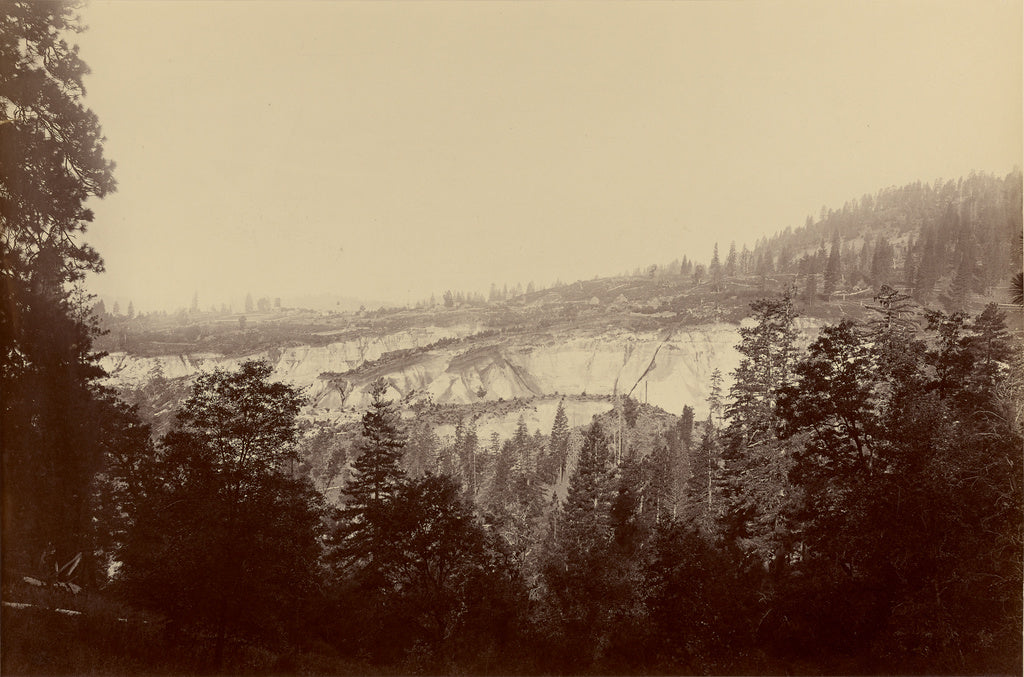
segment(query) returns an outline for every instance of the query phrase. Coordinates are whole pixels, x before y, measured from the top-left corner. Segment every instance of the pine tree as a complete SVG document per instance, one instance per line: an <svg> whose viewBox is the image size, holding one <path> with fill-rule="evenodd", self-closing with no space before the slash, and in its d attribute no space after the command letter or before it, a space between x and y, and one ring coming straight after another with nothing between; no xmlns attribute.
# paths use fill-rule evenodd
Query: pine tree
<svg viewBox="0 0 1024 677"><path fill-rule="evenodd" d="M731 242L729 251L726 259L724 271L725 275L729 277L733 277L737 274L738 258L735 240Z"/></svg>
<svg viewBox="0 0 1024 677"><path fill-rule="evenodd" d="M708 274L713 287L714 291L721 291L723 273L721 264L719 259L718 246L717 241L714 246L712 259L708 269Z"/></svg>
<svg viewBox="0 0 1024 677"><path fill-rule="evenodd" d="M804 297L805 303L809 306L813 306L817 299L817 275L812 273L807 276L805 284Z"/></svg>
<svg viewBox="0 0 1024 677"><path fill-rule="evenodd" d="M912 382L917 369L916 365L920 358L918 352L923 350L923 343L912 339L918 328L918 324L914 317L917 311L909 296L884 284L874 299L876 305L867 306L868 310L874 314L874 318L864 324L865 338L870 341L877 371L888 378L890 386L897 388L912 388Z"/></svg>
<svg viewBox="0 0 1024 677"><path fill-rule="evenodd" d="M663 444L658 444L646 460L649 470L648 493L646 498L649 503L648 509L653 512L655 524L664 520L675 516L676 496L675 476L677 471L668 447Z"/></svg>
<svg viewBox="0 0 1024 677"><path fill-rule="evenodd" d="M917 301L923 303L928 300L941 274L942 263L935 234L932 229L923 227L918 241L921 252L917 267L913 285L914 297Z"/></svg>
<svg viewBox="0 0 1024 677"><path fill-rule="evenodd" d="M974 320L971 327L973 335L970 339L971 350L975 360L975 368L971 378L973 391L983 394L994 394L1001 368L1001 364L1008 361L1014 355L1009 333L1006 326L1006 314L994 303L989 303Z"/></svg>
<svg viewBox="0 0 1024 677"><path fill-rule="evenodd" d="M554 418L550 439L550 454L558 471L559 475L564 474L567 466L569 431L568 420L565 412L564 399L559 401Z"/></svg>
<svg viewBox="0 0 1024 677"><path fill-rule="evenodd" d="M553 621L550 631L554 633L567 666L589 664L608 643L614 614L621 606L620 600L629 598L628 564L615 546L615 535L622 537L621 546L626 549L635 544L636 512L636 493L631 486L620 485L621 494L616 492L613 477L609 471L609 449L600 424L595 420L586 433L576 467L572 474L565 504L554 520L553 528L543 550L541 571L548 594L544 600ZM613 523L611 509L617 503L617 521ZM613 526L619 526L617 535Z"/></svg>
<svg viewBox="0 0 1024 677"><path fill-rule="evenodd" d="M701 264L696 264L693 270L692 277L694 284L699 284L706 279L706 268Z"/></svg>
<svg viewBox="0 0 1024 677"><path fill-rule="evenodd" d="M0 433L2 440L3 549L3 581L19 580L23 571L43 576L37 569L50 554L63 563L83 552L88 559L91 527L90 485L102 466L104 438L96 428L108 403L95 380L103 375L91 347L98 328L88 314L89 299L73 291L88 273L103 271L102 258L82 237L93 218L94 201L114 191L113 165L104 155L104 138L96 115L84 105L83 77L90 71L70 40L83 29L76 6L68 2L11 1L2 3L0 22L0 213ZM52 560L41 566L53 573Z"/></svg>
<svg viewBox="0 0 1024 677"><path fill-rule="evenodd" d="M350 499L347 505L352 508L388 499L405 476L401 464L406 438L401 426L400 416L393 401L385 398L389 385L381 378L371 385L371 405L362 418L362 441L360 445L361 454L353 464L354 473L346 492Z"/></svg>
<svg viewBox="0 0 1024 677"><path fill-rule="evenodd" d="M825 271L827 263L827 254L825 248L825 244L824 240L820 240L819 247L812 259L813 262L812 267L810 272L817 274L821 274Z"/></svg>
<svg viewBox="0 0 1024 677"><path fill-rule="evenodd" d="M761 299L751 304L756 326L740 328L741 341L736 347L743 357L735 372L733 385L730 392L732 402L727 410L728 425L724 431L722 455L725 465L719 484L723 499L721 527L727 536L746 551L754 553L765 563L778 561L781 548L786 548L785 506L791 493L788 488L788 471L793 462L777 439L781 423L776 407L780 391L790 383L792 366L795 358L794 342L797 334L794 324L795 316L789 294L779 299Z"/></svg>
<svg viewBox="0 0 1024 677"><path fill-rule="evenodd" d="M711 533L715 530L716 508L713 498L718 481L718 464L720 453L718 442L718 433L710 416L705 423L700 442L691 449L689 456L690 473L686 483L685 502L686 517L707 533Z"/></svg>
<svg viewBox="0 0 1024 677"><path fill-rule="evenodd" d="M866 306L869 311L875 313L874 317L865 324L867 334L875 343L896 340L903 340L916 331L918 327L916 321L912 319L915 314L916 310L909 296L887 285L883 285L873 300L878 305Z"/></svg>
<svg viewBox="0 0 1024 677"><path fill-rule="evenodd" d="M618 555L625 557L631 557L635 555L644 540L646 528L644 512L649 512L652 499L644 495L647 484L644 480L644 473L634 449L630 449L619 469L618 476L612 480L616 489L609 508L609 520L613 545ZM657 471L648 468L648 475L656 476Z"/></svg>
<svg viewBox="0 0 1024 677"><path fill-rule="evenodd" d="M794 323L796 316L789 294L777 299L761 299L751 304L752 316L756 323L754 327L740 327L741 342L736 346L742 357L740 364L736 370L730 394L732 401L726 412L730 422L730 429L741 434L748 442L754 438L774 437L775 421L773 411L777 390L788 383L790 369L795 353L794 344L797 334Z"/></svg>
<svg viewBox="0 0 1024 677"><path fill-rule="evenodd" d="M689 449L692 443L692 436L694 420L694 411L692 407L688 405L684 406L678 426L680 433L681 439L686 449Z"/></svg>
<svg viewBox="0 0 1024 677"><path fill-rule="evenodd" d="M961 256L960 262L950 283L948 293L944 300L946 308L951 312L966 310L971 294L975 279L975 272L973 262L966 254Z"/></svg>
<svg viewBox="0 0 1024 677"><path fill-rule="evenodd" d="M586 433L576 467L570 480L567 498L560 527L561 539L573 547L589 551L607 542L608 536L608 510L610 502L609 472L610 454L602 426L595 420Z"/></svg>
<svg viewBox="0 0 1024 677"><path fill-rule="evenodd" d="M462 430L461 443L456 446L461 470L469 497L475 498L479 486L477 461L478 445L479 444L475 419L471 417Z"/></svg>
<svg viewBox="0 0 1024 677"><path fill-rule="evenodd" d="M710 375L710 382L709 393L706 401L709 407L709 418L716 419L721 422L723 410L722 387L723 378L720 369L716 368Z"/></svg>
<svg viewBox="0 0 1024 677"><path fill-rule="evenodd" d="M353 472L345 488L347 498L335 536L338 554L344 566L372 561L378 540L384 537L388 503L394 496L406 478L402 463L406 438L402 428L399 413L392 400L386 399L387 382L382 377L371 384L371 405L362 418L362 439L359 444L360 454L353 463Z"/></svg>
<svg viewBox="0 0 1024 677"><path fill-rule="evenodd" d="M409 436L403 457L404 464L408 475L414 477L419 477L429 472L435 474L439 472L439 455L440 441L431 424L425 417L417 416L415 420L410 427Z"/></svg>
<svg viewBox="0 0 1024 677"><path fill-rule="evenodd" d="M835 231L831 245L831 249L825 269L823 293L830 299L832 294L836 291L838 285L842 274L841 267L841 244L838 231Z"/></svg>
<svg viewBox="0 0 1024 677"><path fill-rule="evenodd" d="M894 274L894 251L891 245L886 238L880 236L875 244L872 254L870 270L871 279L873 284L878 285L888 284L891 280Z"/></svg>

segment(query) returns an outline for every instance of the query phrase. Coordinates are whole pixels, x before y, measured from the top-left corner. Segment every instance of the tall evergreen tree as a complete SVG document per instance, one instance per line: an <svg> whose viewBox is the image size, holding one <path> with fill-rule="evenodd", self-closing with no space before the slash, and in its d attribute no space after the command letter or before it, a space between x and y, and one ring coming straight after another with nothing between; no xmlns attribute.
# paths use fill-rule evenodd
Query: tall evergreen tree
<svg viewBox="0 0 1024 677"><path fill-rule="evenodd" d="M692 407L688 405L684 405L678 426L683 444L688 449L692 443L692 436L694 421L694 411Z"/></svg>
<svg viewBox="0 0 1024 677"><path fill-rule="evenodd" d="M590 553L608 541L608 510L610 502L610 454L602 426L595 420L587 431L574 472L570 480L567 499L560 522L559 539L575 552Z"/></svg>
<svg viewBox="0 0 1024 677"><path fill-rule="evenodd" d="M675 479L677 471L676 464L667 446L663 444L658 444L646 460L649 470L648 492L645 498L649 502L648 511L653 513L655 523L675 517L677 496Z"/></svg>
<svg viewBox="0 0 1024 677"><path fill-rule="evenodd" d="M361 453L353 463L354 471L352 479L345 491L349 498L347 505L353 509L389 498L405 476L401 464L406 438L397 408L392 400L385 398L389 385L381 378L371 384L371 405L362 418L362 440L359 446Z"/></svg>
<svg viewBox="0 0 1024 677"><path fill-rule="evenodd" d="M736 347L743 357L735 372L722 453L725 466L720 482L723 499L723 527L726 535L744 550L754 554L767 564L781 562L789 545L786 511L792 496L787 477L792 460L778 440L780 422L775 406L781 389L790 383L792 365L795 358L795 314L790 296L777 299L761 299L750 305L756 325L740 329L741 341Z"/></svg>
<svg viewBox="0 0 1024 677"><path fill-rule="evenodd" d="M13 1L3 3L0 18L0 229L0 434L2 438L3 548L3 579L14 580L16 571L38 576L41 559L64 562L89 549L91 483L102 466L103 441L95 430L108 401L94 381L102 374L91 351L96 328L88 313L89 299L73 293L88 272L102 272L101 256L81 238L94 217L88 203L114 191L113 164L104 156L103 139L96 115L83 105L83 79L89 70L68 38L82 29L73 3Z"/></svg>
<svg viewBox="0 0 1024 677"><path fill-rule="evenodd" d="M718 420L719 424L721 423L723 414L724 404L722 389L723 378L720 369L716 368L710 375L710 382L709 393L706 401L709 407L709 420Z"/></svg>
<svg viewBox="0 0 1024 677"><path fill-rule="evenodd" d="M885 237L880 236L876 241L873 248L870 269L871 280L874 285L882 285L887 284L892 280L894 273L894 251L892 246Z"/></svg>
<svg viewBox="0 0 1024 677"><path fill-rule="evenodd" d="M721 451L719 447L718 433L710 416L705 423L700 442L693 446L689 455L690 473L686 482L685 501L686 517L706 533L714 533L719 507L715 505L714 498L715 490L718 485L718 467Z"/></svg>
<svg viewBox="0 0 1024 677"><path fill-rule="evenodd" d="M565 412L564 399L559 401L553 422L550 436L549 455L552 460L552 465L559 475L565 473L568 454L568 446L569 432L568 419Z"/></svg>
<svg viewBox="0 0 1024 677"><path fill-rule="evenodd" d="M611 548L614 534L610 514L615 494L610 467L609 449L601 425L595 420L587 431L576 467L571 477L566 502L557 517L543 557L542 574L557 621L554 628L568 664L588 663L595 659L607 641L610 617L614 612L612 601L617 597L622 583L621 571L616 570L614 555Z"/></svg>
<svg viewBox="0 0 1024 677"><path fill-rule="evenodd" d="M341 521L335 537L339 556L345 565L370 563L381 540L386 532L383 525L387 518L387 505L395 495L406 477L402 462L406 438L397 408L392 400L385 398L389 385L382 377L371 384L371 405L362 418L362 438L359 444L360 454L353 463L353 472L345 489L346 503L341 512Z"/></svg>
<svg viewBox="0 0 1024 677"><path fill-rule="evenodd" d="M722 280L723 272L721 263L719 257L717 241L714 245L713 254L708 270L708 275L715 291L721 291L722 285Z"/></svg>
<svg viewBox="0 0 1024 677"><path fill-rule="evenodd" d="M842 275L840 254L841 244L838 231L836 231L833 236L830 251L825 269L823 293L829 298L836 290Z"/></svg>
<svg viewBox="0 0 1024 677"><path fill-rule="evenodd" d="M796 316L789 294L777 299L761 299L750 304L755 325L738 329L741 339L737 347L742 357L735 373L733 385L730 390L731 403L726 411L731 435L741 437L747 446L758 439L769 439L774 437L776 419L773 411L778 389L789 382L790 370L795 354L794 342L797 335L794 323Z"/></svg>
<svg viewBox="0 0 1024 677"><path fill-rule="evenodd" d="M919 327L915 318L917 309L910 296L884 285L874 298L875 304L866 307L873 316L865 324L863 329L872 346L872 352L879 372L886 375L890 387L907 388L916 377L917 370L915 366L919 357L918 352L923 350L923 343L912 339Z"/></svg>
<svg viewBox="0 0 1024 677"><path fill-rule="evenodd" d="M804 301L808 306L812 306L817 300L817 274L810 274L806 276L804 295Z"/></svg>
<svg viewBox="0 0 1024 677"><path fill-rule="evenodd" d="M735 240L730 245L729 251L727 255L724 270L724 274L727 276L732 277L736 275L738 271L737 269L738 265L738 257Z"/></svg>
<svg viewBox="0 0 1024 677"><path fill-rule="evenodd" d="M946 307L950 312L966 310L971 296L976 276L974 263L968 255L963 254L950 283L947 296L943 299Z"/></svg>

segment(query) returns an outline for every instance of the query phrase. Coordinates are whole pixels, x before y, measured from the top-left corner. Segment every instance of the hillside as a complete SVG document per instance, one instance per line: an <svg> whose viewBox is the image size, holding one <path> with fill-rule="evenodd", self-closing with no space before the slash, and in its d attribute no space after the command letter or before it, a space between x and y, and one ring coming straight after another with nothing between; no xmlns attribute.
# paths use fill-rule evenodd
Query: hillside
<svg viewBox="0 0 1024 677"><path fill-rule="evenodd" d="M733 278L718 292L681 276L598 279L537 292L497 305L475 308L400 310L373 313L320 315L305 311L284 311L250 319L242 329L237 320L190 316L185 324L126 322L106 337L109 344L120 338L128 350L112 349L102 363L118 387L142 393L155 378L171 384L217 367L231 367L254 356L270 361L279 379L305 388L309 403L303 414L311 420L345 420L358 415L368 404L368 384L380 376L392 383L394 397L410 405L420 402L466 406L517 400L549 400L563 396L608 398L616 393L632 393L634 397L677 413L687 404L703 411L710 375L716 368L727 376L737 364L737 329L750 301L761 295L782 292L785 276L763 280ZM818 304L800 321L810 334L825 320L862 313L861 301L852 299L832 304Z"/></svg>
<svg viewBox="0 0 1024 677"><path fill-rule="evenodd" d="M978 311L986 301L1006 301L1008 277L1014 271L1013 246L996 246L1020 231L1020 172L999 179L984 174L932 185L918 183L850 201L840 209L822 209L821 217L737 251L734 247L705 267L691 261L651 268L639 275L599 278L509 295L497 291L488 302L479 296L445 293L445 303L349 312L280 308L245 314L188 312L127 317L100 313L106 333L96 345L109 353L101 362L116 386L162 427L195 374L257 357L271 362L277 378L306 389L305 420L347 426L367 406L369 383L383 376L392 386L392 395L406 406L437 405L453 408L452 424L438 428L443 437L464 414L478 421L482 435L510 435L525 406L530 430L548 429L556 402L568 395L568 411L578 426L611 406L612 395L625 393L675 414L688 404L703 418L712 372L721 371L726 387L738 360L736 331L752 299L794 290L805 342L824 324L843 318L860 318L880 284L892 284L912 294L923 305Z"/></svg>

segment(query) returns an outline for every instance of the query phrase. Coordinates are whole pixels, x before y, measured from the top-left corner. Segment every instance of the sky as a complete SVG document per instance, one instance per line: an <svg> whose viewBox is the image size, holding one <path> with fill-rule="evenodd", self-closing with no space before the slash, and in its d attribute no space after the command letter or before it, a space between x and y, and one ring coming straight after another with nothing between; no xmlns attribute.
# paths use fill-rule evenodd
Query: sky
<svg viewBox="0 0 1024 677"><path fill-rule="evenodd" d="M77 38L89 67L86 102L99 116L119 190L98 203L87 239L104 256L107 272L89 279L89 289L106 299L132 300L139 311L185 307L198 292L201 306L241 303L246 294L284 298L328 294L399 303L413 302L450 289L486 291L491 283L547 284L611 274L683 257L707 262L715 242L742 246L885 186L965 176L974 170L1004 175L1022 163L1022 2L995 0L667 2L357 2L94 0L81 13L89 29Z"/></svg>

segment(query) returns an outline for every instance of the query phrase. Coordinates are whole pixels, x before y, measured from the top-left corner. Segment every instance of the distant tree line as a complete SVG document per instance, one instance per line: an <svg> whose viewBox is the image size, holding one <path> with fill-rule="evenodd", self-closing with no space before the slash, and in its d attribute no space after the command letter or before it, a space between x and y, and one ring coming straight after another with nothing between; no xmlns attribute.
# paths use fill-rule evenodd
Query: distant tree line
<svg viewBox="0 0 1024 677"><path fill-rule="evenodd" d="M869 290L888 285L907 290L918 303L938 302L949 312L966 310L973 295L986 295L1008 284L1011 291L1001 293L1009 302L1020 285L1022 215L1022 173L1017 170L1002 178L975 172L968 177L929 184L920 182L887 189L846 203L841 210L823 208L818 219L809 216L803 226L760 239L751 251L732 242L724 262L720 258L716 242L708 267L672 263L665 267L651 266L651 274L676 274L691 277L695 283L709 282L713 290L721 290L723 278L793 275L804 303L831 298L836 292Z"/></svg>

